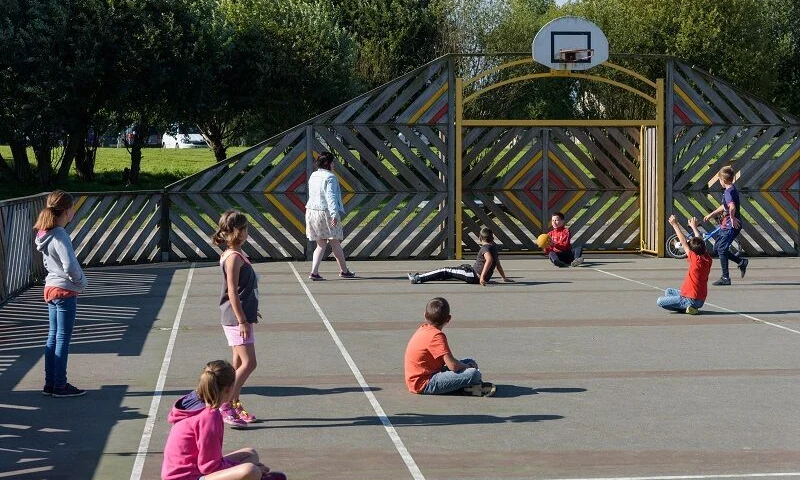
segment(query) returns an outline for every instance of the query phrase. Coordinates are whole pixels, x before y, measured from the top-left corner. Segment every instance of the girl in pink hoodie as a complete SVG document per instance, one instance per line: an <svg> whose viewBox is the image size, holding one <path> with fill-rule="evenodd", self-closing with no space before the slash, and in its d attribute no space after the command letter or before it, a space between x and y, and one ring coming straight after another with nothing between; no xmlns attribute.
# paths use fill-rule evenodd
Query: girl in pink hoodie
<svg viewBox="0 0 800 480"><path fill-rule="evenodd" d="M224 456L222 452L224 425L219 408L223 402L229 401L232 392L236 374L231 364L222 360L216 360L208 363L201 375L197 389L176 402L169 415L169 422L173 424L165 446L161 476L164 480L286 480L286 476L280 472L271 472L268 467L260 463L258 453L252 448L241 449Z"/></svg>

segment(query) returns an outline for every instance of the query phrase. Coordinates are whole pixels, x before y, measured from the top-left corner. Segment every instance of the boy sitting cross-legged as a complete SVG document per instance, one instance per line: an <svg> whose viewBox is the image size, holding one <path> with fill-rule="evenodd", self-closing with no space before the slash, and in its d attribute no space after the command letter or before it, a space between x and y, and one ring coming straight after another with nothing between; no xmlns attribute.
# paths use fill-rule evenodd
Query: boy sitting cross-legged
<svg viewBox="0 0 800 480"><path fill-rule="evenodd" d="M428 302L425 312L425 323L420 326L408 342L404 359L405 381L410 392L421 394L441 394L456 392L477 396L491 396L497 391L493 384L483 381L476 362L471 359L458 360L451 353L446 336L442 330L451 320L449 303L444 298L436 297Z"/></svg>

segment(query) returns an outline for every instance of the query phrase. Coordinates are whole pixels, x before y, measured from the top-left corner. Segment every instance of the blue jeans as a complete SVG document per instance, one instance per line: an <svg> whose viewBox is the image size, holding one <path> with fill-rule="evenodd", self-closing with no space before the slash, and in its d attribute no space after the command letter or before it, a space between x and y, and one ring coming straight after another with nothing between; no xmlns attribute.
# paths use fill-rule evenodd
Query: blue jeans
<svg viewBox="0 0 800 480"><path fill-rule="evenodd" d="M740 233L740 229L722 229L716 236L716 241L714 245L714 249L719 259L722 272L722 277L730 278L729 274L728 261L729 259L738 265L741 263L741 258L737 255L733 254L729 249L732 242L738 235Z"/></svg>
<svg viewBox="0 0 800 480"><path fill-rule="evenodd" d="M67 376L66 372L71 338L76 317L77 296L63 299L55 299L48 302L49 328L44 354L45 362L45 384L63 388L67 383Z"/></svg>
<svg viewBox="0 0 800 480"><path fill-rule="evenodd" d="M658 306L671 311L685 311L688 306L692 306L699 309L703 306L704 301L681 296L679 290L674 288L666 288L664 296L657 298L657 304Z"/></svg>
<svg viewBox="0 0 800 480"><path fill-rule="evenodd" d="M582 256L582 247L574 247L574 249L563 252L555 252L553 251L549 252L548 256L551 262L555 264L557 259L561 261L568 264L575 260L577 258Z"/></svg>
<svg viewBox="0 0 800 480"><path fill-rule="evenodd" d="M474 385L481 384L482 380L480 371L476 368L468 368L458 373L451 371L445 366L440 371L432 376L422 393L427 394L444 394L459 390L469 385ZM461 360L462 363L475 364L474 360L468 358Z"/></svg>

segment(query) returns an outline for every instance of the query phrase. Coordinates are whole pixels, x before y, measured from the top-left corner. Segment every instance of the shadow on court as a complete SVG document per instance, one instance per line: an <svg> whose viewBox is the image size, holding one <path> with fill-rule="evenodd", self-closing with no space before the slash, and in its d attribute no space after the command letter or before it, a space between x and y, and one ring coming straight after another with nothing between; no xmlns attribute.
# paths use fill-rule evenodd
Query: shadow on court
<svg viewBox="0 0 800 480"><path fill-rule="evenodd" d="M436 414L401 413L387 416L393 426L398 427L440 426L502 424L507 423L531 423L563 419L562 415L540 415L536 414L503 416L474 414ZM322 417L282 418L279 425L269 426L249 425L246 430L277 428L287 429L378 426L382 425L381 420L374 416L344 417Z"/></svg>
<svg viewBox="0 0 800 480"><path fill-rule="evenodd" d="M130 385L120 384L119 379L128 377L123 358L116 364L105 363L107 357L141 357L144 342L151 330L175 271L175 267L142 269L133 267L86 271L90 287L79 297L76 322L71 342L67 381L87 391L86 396L74 398L52 398L41 394L44 378L42 358L48 331L48 311L43 299L43 286L33 287L0 308L0 360L3 368L0 373L0 477L11 476L22 479L90 479L94 477L113 428L128 421L147 418L141 411L123 405ZM81 367L80 357L89 354L92 360L89 371Z"/></svg>
<svg viewBox="0 0 800 480"><path fill-rule="evenodd" d="M496 384L497 388L497 391L494 396L498 398L510 398L548 393L578 393L585 392L588 390L584 388L554 387L552 388L534 388L516 385Z"/></svg>

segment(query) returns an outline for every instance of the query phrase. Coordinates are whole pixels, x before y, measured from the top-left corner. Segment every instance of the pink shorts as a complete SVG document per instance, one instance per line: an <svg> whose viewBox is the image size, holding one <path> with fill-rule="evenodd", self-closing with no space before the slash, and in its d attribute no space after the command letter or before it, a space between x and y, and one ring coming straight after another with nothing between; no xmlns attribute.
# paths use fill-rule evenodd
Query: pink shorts
<svg viewBox="0 0 800 480"><path fill-rule="evenodd" d="M229 326L223 325L222 327L225 333L229 346L250 345L255 343L253 323L247 325L248 331L248 335L246 339L243 339L240 334L239 326Z"/></svg>

